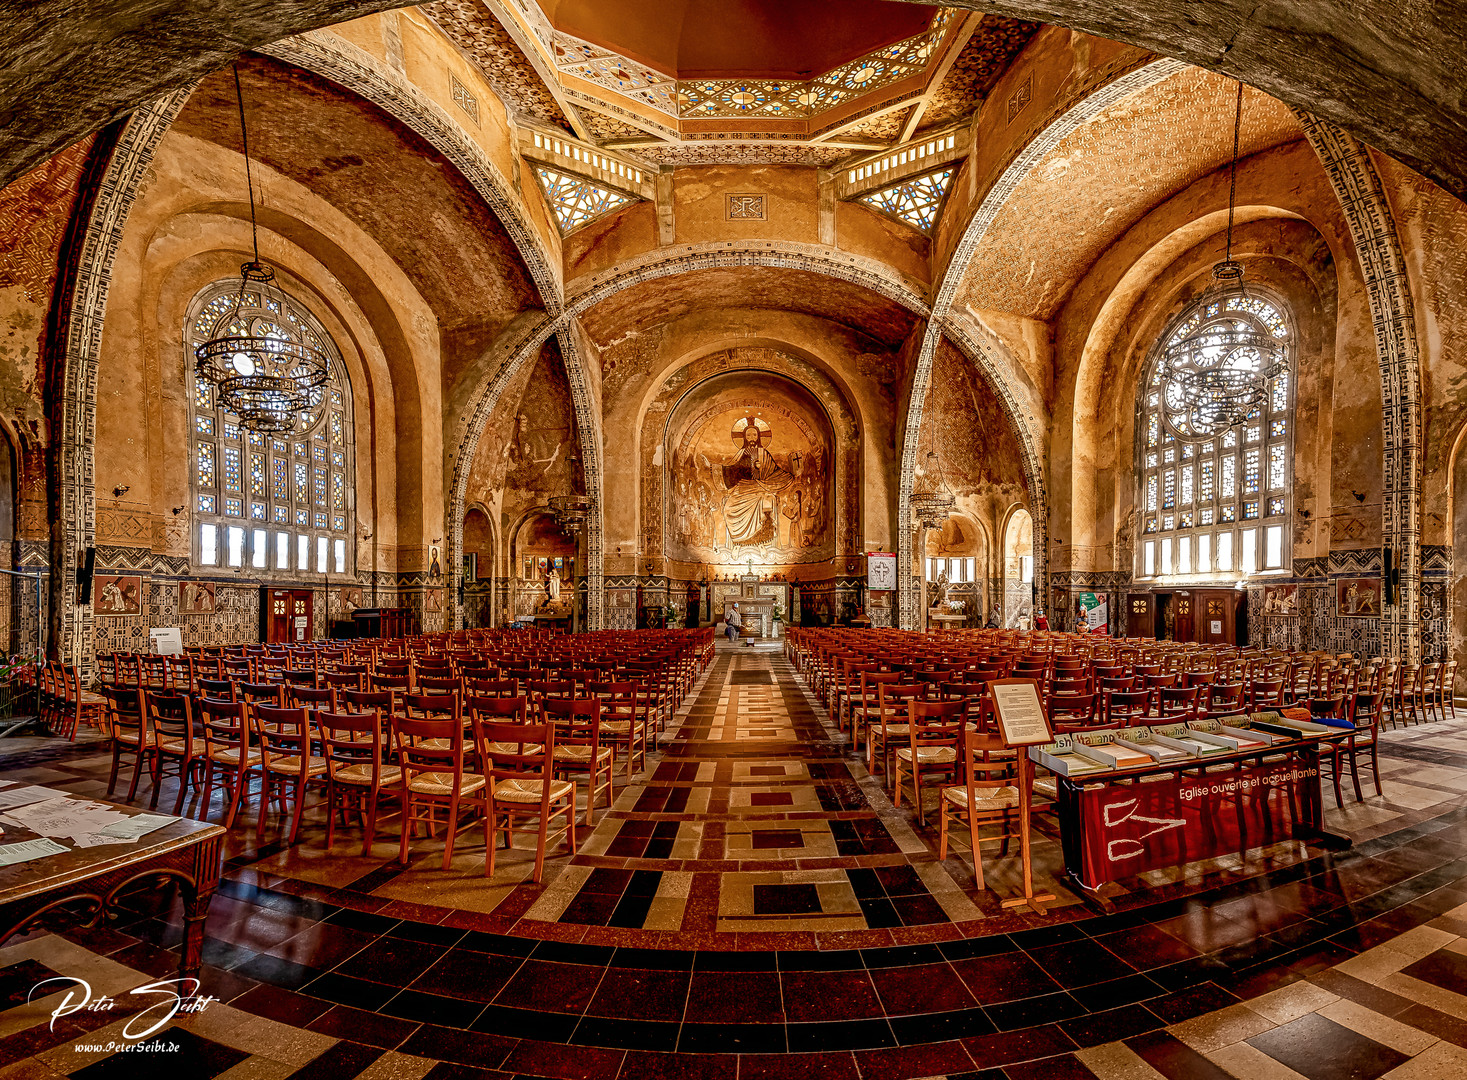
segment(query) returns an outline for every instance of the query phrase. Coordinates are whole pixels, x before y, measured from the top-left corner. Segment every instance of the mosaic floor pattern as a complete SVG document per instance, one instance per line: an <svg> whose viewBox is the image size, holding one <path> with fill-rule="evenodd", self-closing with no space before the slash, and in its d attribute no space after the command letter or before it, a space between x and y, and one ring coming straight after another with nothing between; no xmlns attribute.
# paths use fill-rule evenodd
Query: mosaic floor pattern
<svg viewBox="0 0 1467 1080"><path fill-rule="evenodd" d="M217 999L200 1013L175 1016L142 1052L126 1050L127 990L176 969L180 914L171 894L137 896L103 928L16 939L0 950L0 1077L270 1077L463 1078L824 1077L875 1080L927 1077L1288 1078L1467 1076L1467 755L1461 751L1467 718L1389 731L1382 752L1383 796L1330 809L1331 825L1356 839L1348 852L1295 846L1129 883L1112 894L1118 910L1101 916L1072 898L1049 918L999 913L995 893L974 895L964 859L935 860L930 833L889 802L780 657L724 648L650 760L645 777L626 782L575 858L557 858L544 886L530 885L523 855L485 881L481 850L467 841L445 873L437 841L419 840L407 869L395 864L395 825L362 860L359 833L346 829L329 859L318 814L297 848L253 844L253 828L234 830L224 884L211 909L202 992ZM37 747L5 760L5 777L100 795L110 757L81 744ZM83 978L122 1005L51 1019L60 995L26 1000L35 984L56 974ZM1057 846L1039 843L1041 882L1057 870ZM989 877L1003 895L1013 860L994 860Z"/></svg>

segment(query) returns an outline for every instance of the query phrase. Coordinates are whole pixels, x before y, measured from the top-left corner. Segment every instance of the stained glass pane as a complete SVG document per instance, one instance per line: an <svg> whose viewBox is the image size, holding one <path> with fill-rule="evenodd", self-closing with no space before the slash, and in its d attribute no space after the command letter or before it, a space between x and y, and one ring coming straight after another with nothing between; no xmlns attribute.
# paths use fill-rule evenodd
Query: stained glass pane
<svg viewBox="0 0 1467 1080"><path fill-rule="evenodd" d="M1147 447L1154 447L1158 444L1159 426L1159 418L1158 414L1152 413L1148 419L1147 434Z"/></svg>
<svg viewBox="0 0 1467 1080"><path fill-rule="evenodd" d="M1158 481L1157 476L1153 475L1147 478L1147 488L1146 509L1149 511L1155 511L1157 507Z"/></svg>
<svg viewBox="0 0 1467 1080"><path fill-rule="evenodd" d="M1193 514L1190 510L1179 515L1178 528L1183 529L1189 529L1193 527Z"/></svg>
<svg viewBox="0 0 1467 1080"><path fill-rule="evenodd" d="M1146 519L1145 530L1146 533L1154 533L1158 531L1158 520L1154 517Z"/></svg>
<svg viewBox="0 0 1467 1080"><path fill-rule="evenodd" d="M1276 516L1285 513L1285 499L1281 497L1273 497L1268 500L1268 512L1269 516Z"/></svg>
<svg viewBox="0 0 1467 1080"><path fill-rule="evenodd" d="M196 429L198 433L212 436L215 432L215 421L213 416L201 415L197 417Z"/></svg>
<svg viewBox="0 0 1467 1080"><path fill-rule="evenodd" d="M226 446L223 451L224 467L224 486L227 491L241 491L241 471L240 450L236 447Z"/></svg>
<svg viewBox="0 0 1467 1080"><path fill-rule="evenodd" d="M1214 510L1210 508L1199 511L1199 523L1204 526L1213 524L1214 518Z"/></svg>
<svg viewBox="0 0 1467 1080"><path fill-rule="evenodd" d="M1285 447L1279 443L1269 446L1269 488L1275 490L1282 489L1285 485Z"/></svg>
<svg viewBox="0 0 1467 1080"><path fill-rule="evenodd" d="M316 445L313 449L313 459L317 462L325 462L327 459L327 453L325 447Z"/></svg>
<svg viewBox="0 0 1467 1080"><path fill-rule="evenodd" d="M240 440L240 429L237 424L225 421L222 429L224 438L229 440L236 441Z"/></svg>
<svg viewBox="0 0 1467 1080"><path fill-rule="evenodd" d="M1215 461L1209 458L1202 461L1198 464L1199 474L1199 501L1205 502L1211 501L1214 495L1214 483Z"/></svg>
<svg viewBox="0 0 1467 1080"><path fill-rule="evenodd" d="M327 523L328 515L323 512L317 512L315 515L315 527L319 529L323 529L327 528Z"/></svg>
<svg viewBox="0 0 1467 1080"><path fill-rule="evenodd" d="M631 196L571 174L536 164L533 169L561 234L565 235L634 201Z"/></svg>
<svg viewBox="0 0 1467 1080"><path fill-rule="evenodd" d="M1283 436L1287 430L1287 421L1283 419L1276 419L1271 421L1269 433L1271 438L1275 438Z"/></svg>
<svg viewBox="0 0 1467 1080"><path fill-rule="evenodd" d="M201 441L197 444L196 461L197 482L199 487L206 488L211 488L216 485L215 466L215 449L213 443Z"/></svg>
<svg viewBox="0 0 1467 1080"><path fill-rule="evenodd" d="M290 509L287 505L276 504L273 508L273 520L277 523L288 524L290 521Z"/></svg>
<svg viewBox="0 0 1467 1080"><path fill-rule="evenodd" d="M1175 448L1170 448L1164 451L1162 461L1167 464L1174 463L1176 459L1176 453Z"/></svg>
<svg viewBox="0 0 1467 1080"><path fill-rule="evenodd" d="M1258 448L1252 448L1245 451L1244 458L1244 471L1243 490L1245 494L1254 494L1259 490L1260 474L1260 456Z"/></svg>
<svg viewBox="0 0 1467 1080"><path fill-rule="evenodd" d="M267 515L265 503L258 502L251 502L251 508L250 517L255 520L267 520Z"/></svg>
<svg viewBox="0 0 1467 1080"><path fill-rule="evenodd" d="M198 510L203 513L212 514L216 512L216 497L212 495L200 495L198 498Z"/></svg>
<svg viewBox="0 0 1467 1080"><path fill-rule="evenodd" d="M1246 441L1251 443L1259 440L1261 434L1261 430L1260 426L1254 425L1246 428Z"/></svg>
<svg viewBox="0 0 1467 1080"><path fill-rule="evenodd" d="M1271 406L1276 411L1282 411L1287 408L1288 392L1288 383L1289 375L1282 374L1273 379L1271 395Z"/></svg>
<svg viewBox="0 0 1467 1080"><path fill-rule="evenodd" d="M304 442L298 442L294 444L295 448L295 455L300 458L308 458L309 455L308 444Z"/></svg>
<svg viewBox="0 0 1467 1080"><path fill-rule="evenodd" d="M306 509L297 509L295 513L295 523L300 526L309 526L309 511Z"/></svg>
<svg viewBox="0 0 1467 1080"><path fill-rule="evenodd" d="M289 463L285 458L272 457L271 463L272 477L272 496L275 500L284 502L289 500L290 496L289 469Z"/></svg>
<svg viewBox="0 0 1467 1080"><path fill-rule="evenodd" d="M1259 503L1256 501L1248 501L1243 504L1243 517L1245 520L1256 519L1259 517Z"/></svg>
<svg viewBox="0 0 1467 1080"><path fill-rule="evenodd" d="M1185 505L1191 504L1193 500L1193 490L1194 466L1186 465L1181 468L1181 481L1180 504Z"/></svg>
<svg viewBox="0 0 1467 1080"><path fill-rule="evenodd" d="M1221 493L1224 498L1232 498L1235 493L1236 458L1230 455L1221 458Z"/></svg>
<svg viewBox="0 0 1467 1080"><path fill-rule="evenodd" d="M239 498L226 497L224 501L226 515L231 516L238 517L243 515L243 501Z"/></svg>
<svg viewBox="0 0 1467 1080"><path fill-rule="evenodd" d="M1175 515L1165 515L1162 519L1162 527L1163 531L1172 531L1175 527Z"/></svg>
<svg viewBox="0 0 1467 1080"><path fill-rule="evenodd" d="M949 168L922 176L861 196L859 201L868 205L883 213L897 218L922 233L931 233L955 171Z"/></svg>
<svg viewBox="0 0 1467 1080"><path fill-rule="evenodd" d="M344 509L344 481L341 473L333 473L331 477L332 493L332 504L333 508L339 510Z"/></svg>
<svg viewBox="0 0 1467 1080"><path fill-rule="evenodd" d="M266 487L265 472L265 454L253 451L250 455L250 494L264 496Z"/></svg>
<svg viewBox="0 0 1467 1080"><path fill-rule="evenodd" d="M335 445L341 445L343 438L343 418L341 413L337 412L331 412L330 421L331 442Z"/></svg>
<svg viewBox="0 0 1467 1080"><path fill-rule="evenodd" d="M332 529L339 532L345 530L345 516L337 515L332 518Z"/></svg>
<svg viewBox="0 0 1467 1080"><path fill-rule="evenodd" d="M198 409L210 409L213 407L212 396L212 388L209 383L200 380L196 380L195 402Z"/></svg>
<svg viewBox="0 0 1467 1080"><path fill-rule="evenodd" d="M1176 505L1176 479L1174 470L1167 470L1163 475L1163 482L1162 505L1163 509L1171 508Z"/></svg>
<svg viewBox="0 0 1467 1080"><path fill-rule="evenodd" d="M298 462L295 465L295 501L299 503L309 502L309 468L306 464Z"/></svg>
<svg viewBox="0 0 1467 1080"><path fill-rule="evenodd" d="M317 466L314 471L314 501L317 506L326 506L326 468Z"/></svg>
<svg viewBox="0 0 1467 1080"><path fill-rule="evenodd" d="M1146 455L1146 465L1148 468L1152 468L1156 467L1158 463L1158 459L1156 453L1150 453Z"/></svg>
<svg viewBox="0 0 1467 1080"><path fill-rule="evenodd" d="M332 464L339 468L343 467L345 463L345 456L343 452L339 450L334 450L331 456Z"/></svg>
<svg viewBox="0 0 1467 1080"><path fill-rule="evenodd" d="M1220 520L1223 524L1236 521L1236 508L1232 505L1227 505L1220 508Z"/></svg>

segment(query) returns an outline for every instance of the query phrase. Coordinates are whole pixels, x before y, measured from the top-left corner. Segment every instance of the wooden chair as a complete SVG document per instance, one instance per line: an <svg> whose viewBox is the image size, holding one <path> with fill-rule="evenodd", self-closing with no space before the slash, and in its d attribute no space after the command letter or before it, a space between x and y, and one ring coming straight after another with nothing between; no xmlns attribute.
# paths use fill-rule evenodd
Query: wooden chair
<svg viewBox="0 0 1467 1080"><path fill-rule="evenodd" d="M485 833L486 874L492 839L487 799L487 780L483 775L466 771L465 762L468 743L461 719L419 719L404 714L393 717L392 727L402 781L403 805L399 865L407 865L412 834L418 824L426 824L431 836L437 823L437 811L443 811L446 832L443 869L449 869L457 834L482 819ZM458 825L464 806L477 813L465 826Z"/></svg>
<svg viewBox="0 0 1467 1080"><path fill-rule="evenodd" d="M539 702L537 709L540 722L549 724L555 728L555 743L552 760L556 774L569 777L585 776L587 784L586 826L594 825L594 810L600 791L606 790L608 809L614 802L614 771L612 750L601 744L601 701L595 698L546 698Z"/></svg>
<svg viewBox="0 0 1467 1080"><path fill-rule="evenodd" d="M375 707L366 711L341 713L325 710L316 712L316 721L327 766L327 825L326 848L331 849L338 810L344 816L348 809L355 809L363 825L362 857L369 857L375 840L379 802L384 791L401 801L402 770L400 766L388 763L382 716Z"/></svg>
<svg viewBox="0 0 1467 1080"><path fill-rule="evenodd" d="M601 699L603 741L612 748L614 763L617 747L625 747L627 779L646 764L647 730L646 697L639 701L636 691L637 684L627 681L611 681L605 682L590 680L584 684L585 695Z"/></svg>
<svg viewBox="0 0 1467 1080"><path fill-rule="evenodd" d="M152 737L152 763L153 791L149 808L157 808L162 779L167 775L170 763L179 782L178 793L172 813L176 816L181 814L190 779L196 784L203 765L203 746L195 737L191 699L186 693L145 691L145 700Z"/></svg>
<svg viewBox="0 0 1467 1080"><path fill-rule="evenodd" d="M911 700L908 707L908 745L897 750L894 761L894 806L900 807L904 764L911 779L913 799L920 823L925 825L925 809L922 797L922 777L924 772L952 777L957 769L958 745L967 723L967 703L961 700L945 701Z"/></svg>
<svg viewBox="0 0 1467 1080"><path fill-rule="evenodd" d="M250 705L253 733L261 758L260 770L262 782L256 841L263 841L267 815L272 793L278 796L283 812L288 812L292 799L294 804L287 840L289 846L296 842L302 816L307 788L311 781L325 775L328 767L326 759L313 753L314 731L309 712L306 708L278 708L262 704Z"/></svg>
<svg viewBox="0 0 1467 1080"><path fill-rule="evenodd" d="M1073 694L1062 695L1052 694L1045 700L1045 707L1050 723L1055 731L1070 730L1094 726L1096 719L1097 696L1093 693Z"/></svg>
<svg viewBox="0 0 1467 1080"><path fill-rule="evenodd" d="M279 683L262 683L240 682L235 684L235 696L238 701L251 704L258 703L277 708L283 708L285 704L285 687Z"/></svg>
<svg viewBox="0 0 1467 1080"><path fill-rule="evenodd" d="M123 754L133 754L133 776L127 796L129 803L135 797L144 761L150 754L153 743L143 703L143 691L135 687L104 687L106 728L112 744L112 762L107 789L108 797L114 793Z"/></svg>
<svg viewBox="0 0 1467 1080"><path fill-rule="evenodd" d="M1020 794L1014 779L1015 759L1000 737L994 734L963 730L959 751L959 770L961 782L942 788L942 812L939 834L939 861L946 860L950 819L967 823L977 889L986 889L980 845L985 842L1002 841L1000 856L1007 853L1009 840L1018 836ZM980 837L979 826L999 822L1003 830L998 836Z"/></svg>
<svg viewBox="0 0 1467 1080"><path fill-rule="evenodd" d="M246 703L201 697L196 702L196 709L203 731L205 743L205 777L201 813L207 816L216 771L228 795L228 803L222 824L226 829L231 828L248 787L250 775L258 773L261 759L260 753L251 744L249 720Z"/></svg>
<svg viewBox="0 0 1467 1080"><path fill-rule="evenodd" d="M337 692L334 687L316 688L286 683L285 695L288 706L305 708L313 710L322 709L333 711L337 708Z"/></svg>
<svg viewBox="0 0 1467 1080"><path fill-rule="evenodd" d="M1347 754L1357 801L1363 800L1359 776L1361 752L1368 750L1370 757L1369 768L1372 774L1377 798L1383 794L1378 766L1378 740L1382 715L1384 696L1380 691L1357 692L1349 706L1349 717L1355 729L1341 749L1341 753Z"/></svg>
<svg viewBox="0 0 1467 1080"><path fill-rule="evenodd" d="M504 834L506 847L512 847L514 832L535 832L536 854L532 881L542 882L546 849L550 843L565 835L570 855L576 852L575 822L576 803L574 782L555 778L554 750L555 730L554 724L529 724L476 721L475 736L488 781L487 807L492 831L486 862L486 876L493 876L498 834ZM516 820L534 819L533 829L516 828ZM551 823L564 815L564 827L551 831Z"/></svg>
<svg viewBox="0 0 1467 1080"><path fill-rule="evenodd" d="M1203 710L1199 701L1205 686L1199 684L1188 688L1178 687L1164 687L1157 690L1157 715L1172 722L1193 720L1197 718Z"/></svg>
<svg viewBox="0 0 1467 1080"><path fill-rule="evenodd" d="M1103 693L1103 716L1104 722L1121 726L1134 726L1142 722L1148 713L1150 694L1145 689L1108 691Z"/></svg>
<svg viewBox="0 0 1467 1080"><path fill-rule="evenodd" d="M926 684L919 682L898 682L884 680L875 683L876 699L874 710L863 708L866 731L867 771L874 776L876 762L879 754L883 773L890 779L894 773L892 763L897 747L907 744L909 732L909 708L911 703L923 697L927 689ZM863 683L863 700L866 692L865 681L872 673L862 675Z"/></svg>

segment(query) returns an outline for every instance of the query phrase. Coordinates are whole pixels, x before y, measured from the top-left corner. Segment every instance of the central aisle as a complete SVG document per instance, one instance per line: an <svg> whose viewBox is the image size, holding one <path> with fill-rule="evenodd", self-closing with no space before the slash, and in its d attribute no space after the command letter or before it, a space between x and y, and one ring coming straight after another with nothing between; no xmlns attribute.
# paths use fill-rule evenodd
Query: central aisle
<svg viewBox="0 0 1467 1080"><path fill-rule="evenodd" d="M627 788L567 869L525 913L532 920L702 935L745 933L827 934L940 924L980 918L978 909L855 760L846 761L848 741L832 729L782 653L721 643L716 658L679 721L663 735L661 758L650 765L648 778Z"/></svg>

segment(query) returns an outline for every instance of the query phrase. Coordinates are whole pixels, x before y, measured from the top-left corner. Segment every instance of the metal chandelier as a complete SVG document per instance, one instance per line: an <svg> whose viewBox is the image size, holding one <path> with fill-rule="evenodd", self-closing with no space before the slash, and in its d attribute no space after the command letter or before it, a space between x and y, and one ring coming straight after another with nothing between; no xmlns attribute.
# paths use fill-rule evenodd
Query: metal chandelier
<svg viewBox="0 0 1467 1080"><path fill-rule="evenodd" d="M232 305L217 318L207 339L195 348L195 377L216 387L218 404L238 417L241 428L264 433L290 433L321 402L322 387L330 376L330 362L326 354L298 339L287 328L282 314L289 308L272 268L260 261L255 206L241 85L237 64L234 73L249 197L254 258L241 266L241 283Z"/></svg>
<svg viewBox="0 0 1467 1080"><path fill-rule="evenodd" d="M1284 370L1284 348L1252 310L1253 304L1243 283L1244 267L1230 256L1236 203L1236 176L1239 151L1243 86L1239 81L1237 89L1225 259L1212 268L1213 283L1198 301L1199 310L1184 334L1173 336L1158 363L1163 401L1162 420L1172 436L1185 443L1215 437L1257 416L1264 405L1270 381Z"/></svg>

